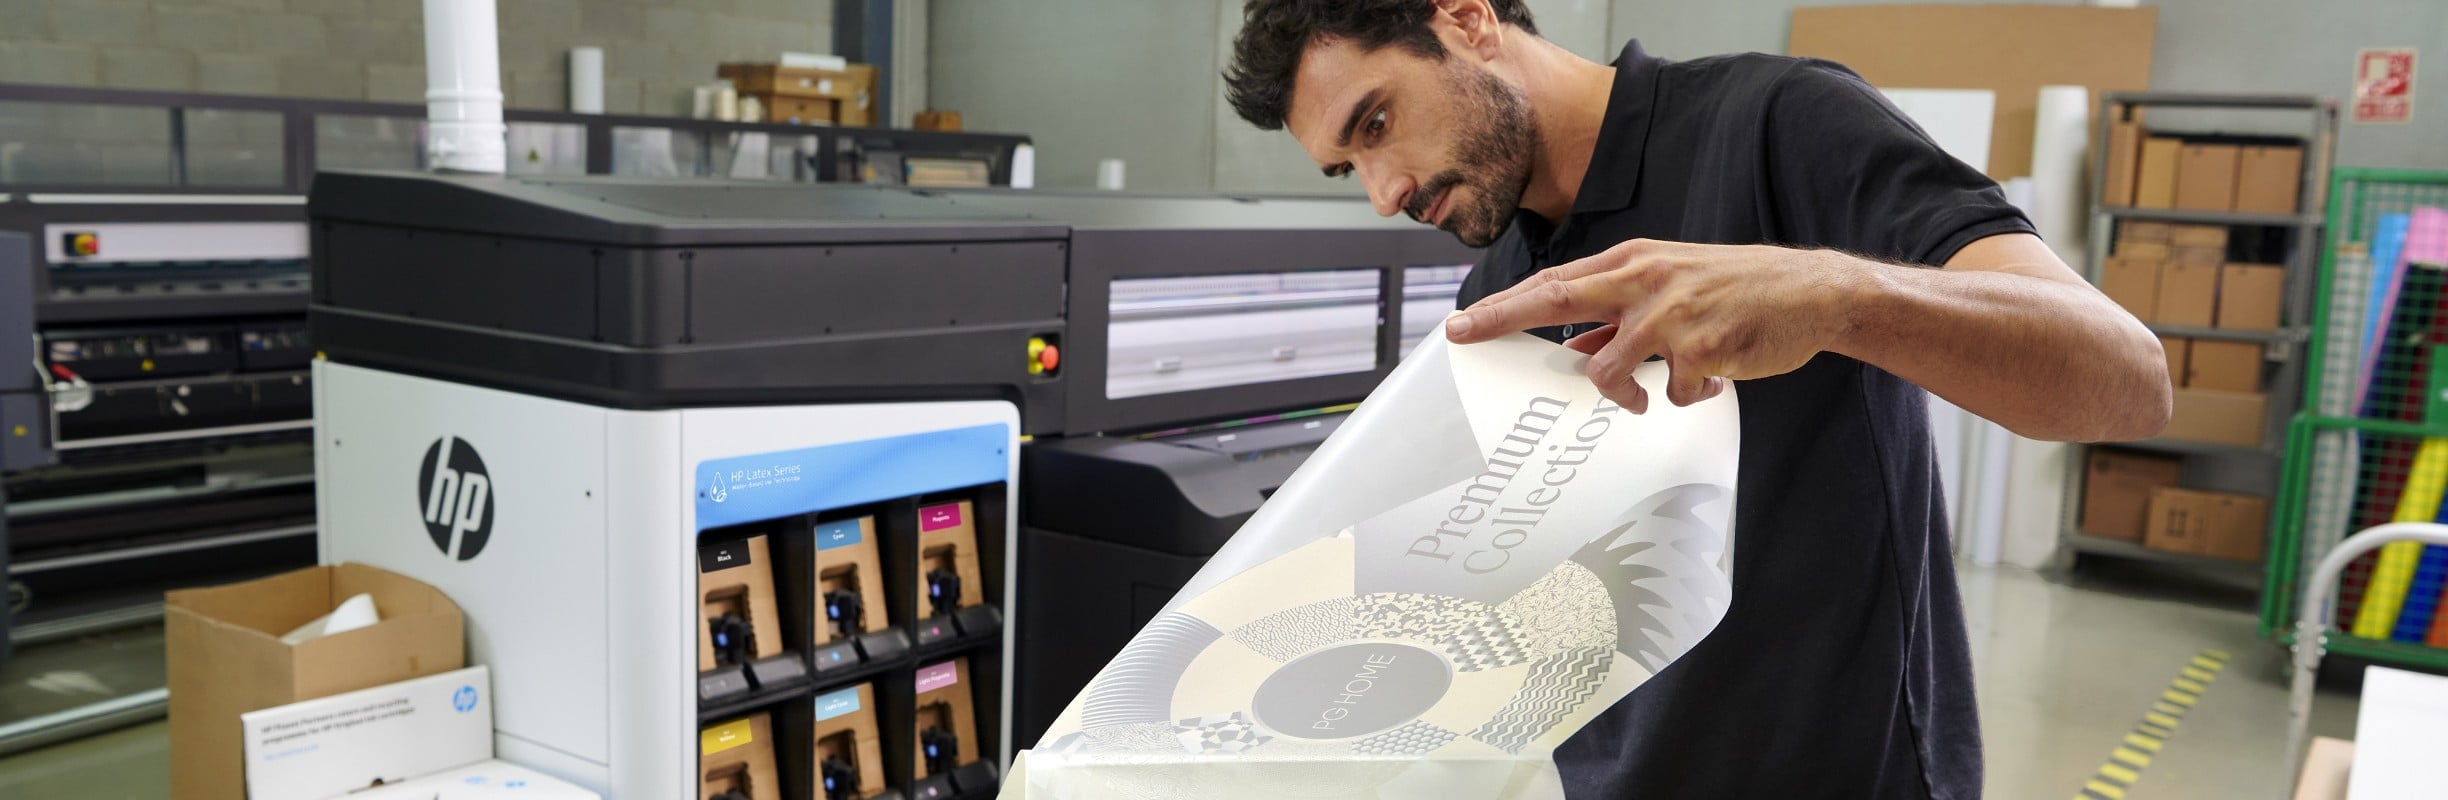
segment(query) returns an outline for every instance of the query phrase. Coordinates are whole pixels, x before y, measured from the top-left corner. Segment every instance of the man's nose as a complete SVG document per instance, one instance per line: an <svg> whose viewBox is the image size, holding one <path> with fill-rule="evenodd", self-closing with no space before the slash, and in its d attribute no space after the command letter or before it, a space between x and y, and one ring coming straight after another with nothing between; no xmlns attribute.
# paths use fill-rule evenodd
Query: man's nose
<svg viewBox="0 0 2448 800"><path fill-rule="evenodd" d="M1354 166L1367 189L1372 204L1381 216L1392 216L1402 213L1411 193L1416 190L1416 183L1407 178L1398 170L1365 166Z"/></svg>

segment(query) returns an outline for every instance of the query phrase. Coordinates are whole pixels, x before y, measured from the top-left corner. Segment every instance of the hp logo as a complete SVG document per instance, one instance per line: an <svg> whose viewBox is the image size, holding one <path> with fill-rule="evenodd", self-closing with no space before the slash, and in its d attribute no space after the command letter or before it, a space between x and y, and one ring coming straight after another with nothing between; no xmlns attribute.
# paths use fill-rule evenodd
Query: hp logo
<svg viewBox="0 0 2448 800"><path fill-rule="evenodd" d="M454 692L452 699L452 703L455 710L461 713L465 713L471 711L475 708L478 695L476 689L471 685L464 685Z"/></svg>
<svg viewBox="0 0 2448 800"><path fill-rule="evenodd" d="M489 476L484 463L474 448L464 441L451 436L436 440L425 454L418 487L423 520L431 538L443 554L464 561L475 558L487 544L493 520Z"/></svg>

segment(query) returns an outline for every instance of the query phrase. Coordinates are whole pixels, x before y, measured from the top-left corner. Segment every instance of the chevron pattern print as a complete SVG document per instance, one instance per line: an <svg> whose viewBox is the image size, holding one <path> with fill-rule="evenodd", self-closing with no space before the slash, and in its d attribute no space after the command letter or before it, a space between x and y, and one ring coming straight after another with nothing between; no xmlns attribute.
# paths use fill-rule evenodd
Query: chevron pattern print
<svg viewBox="0 0 2448 800"><path fill-rule="evenodd" d="M1614 653L1607 648L1581 648L1547 657L1533 663L1522 690L1496 715L1470 734L1471 738L1517 755L1539 736L1549 731L1596 692L1605 679Z"/></svg>

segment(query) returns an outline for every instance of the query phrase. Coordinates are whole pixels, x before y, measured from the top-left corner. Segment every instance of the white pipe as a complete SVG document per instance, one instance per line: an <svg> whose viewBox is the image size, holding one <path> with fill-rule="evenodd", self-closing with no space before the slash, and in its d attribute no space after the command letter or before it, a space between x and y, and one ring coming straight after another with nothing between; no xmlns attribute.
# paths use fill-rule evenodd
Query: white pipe
<svg viewBox="0 0 2448 800"><path fill-rule="evenodd" d="M428 162L436 171L501 174L506 170L505 127L503 123L495 0L424 0L429 117Z"/></svg>

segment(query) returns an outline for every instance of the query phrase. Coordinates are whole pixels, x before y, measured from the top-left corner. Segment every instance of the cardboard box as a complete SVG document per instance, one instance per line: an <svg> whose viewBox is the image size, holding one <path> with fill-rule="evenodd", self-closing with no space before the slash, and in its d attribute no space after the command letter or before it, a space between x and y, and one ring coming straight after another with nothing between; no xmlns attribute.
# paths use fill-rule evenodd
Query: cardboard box
<svg viewBox="0 0 2448 800"><path fill-rule="evenodd" d="M721 665L714 634L714 621L729 615L742 616L753 633L749 654L752 659L765 659L779 655L786 647L779 611L773 573L774 561L765 536L759 535L746 538L702 543L699 548L699 590L700 596L698 669L702 672L713 670Z"/></svg>
<svg viewBox="0 0 2448 800"><path fill-rule="evenodd" d="M2240 148L2234 145L2206 144L2187 144L2180 152L2173 208L2188 210L2213 211L2233 211L2235 203L2235 189Z"/></svg>
<svg viewBox="0 0 2448 800"><path fill-rule="evenodd" d="M2229 229L2221 225L2169 225L2168 230L2168 240L2172 245L2180 247L2200 247L2224 250L2227 246L2229 238Z"/></svg>
<svg viewBox="0 0 2448 800"><path fill-rule="evenodd" d="M2152 242L2164 244L2171 244L2173 224L2165 222L2127 219L2118 221L2115 240L2120 244L2128 242Z"/></svg>
<svg viewBox="0 0 2448 800"><path fill-rule="evenodd" d="M2299 210L2299 197L2302 179L2303 149L2297 146L2253 146L2241 148L2236 186L2235 211L2292 215Z"/></svg>
<svg viewBox="0 0 2448 800"><path fill-rule="evenodd" d="M761 95L770 94L791 97L843 100L855 97L859 91L860 76L848 70L788 67L773 63L725 63L718 66L717 76L729 80L742 95Z"/></svg>
<svg viewBox="0 0 2448 800"><path fill-rule="evenodd" d="M914 116L913 125L917 130L959 131L963 129L962 117L959 111L928 110L919 112Z"/></svg>
<svg viewBox="0 0 2448 800"><path fill-rule="evenodd" d="M2091 448L2086 466L2080 521L2080 530L2089 535L2137 542L2142 541L2148 519L2148 506L2153 490L2178 485L2182 460L2173 457L2126 452L2103 448Z"/></svg>
<svg viewBox="0 0 2448 800"><path fill-rule="evenodd" d="M245 798L242 713L458 670L466 665L464 619L459 608L433 586L361 563L310 568L238 584L167 593L164 614L173 798ZM278 638L359 593L372 595L382 620L373 626L288 645Z"/></svg>
<svg viewBox="0 0 2448 800"><path fill-rule="evenodd" d="M2266 396L2257 393L2188 388L2175 389L2172 418L2160 437L2165 438L2249 447L2261 447L2266 426Z"/></svg>
<svg viewBox="0 0 2448 800"><path fill-rule="evenodd" d="M2267 500L2261 497L2175 488L2159 488L2152 492L2144 544L2153 549L2246 561L2259 561L2267 524Z"/></svg>
<svg viewBox="0 0 2448 800"><path fill-rule="evenodd" d="M937 616L937 599L925 595L930 585L929 574L937 570L951 570L960 582L958 596L944 605L944 610L973 607L982 603L983 593L976 542L974 508L969 500L923 506L918 510L919 558L915 567L917 583L921 590L919 614L923 617Z"/></svg>
<svg viewBox="0 0 2448 800"><path fill-rule="evenodd" d="M2215 268L2226 262L2226 249L2222 247L2179 245L2172 248L2168 262L2202 267Z"/></svg>
<svg viewBox="0 0 2448 800"><path fill-rule="evenodd" d="M2215 317L2215 327L2245 330L2274 331L2279 329L2285 278L2284 268L2276 265L2227 264L2220 267L2219 296Z"/></svg>
<svg viewBox="0 0 2448 800"><path fill-rule="evenodd" d="M2195 340L2190 347L2188 371L2183 385L2188 388L2241 392L2251 392L2259 389L2264 349L2259 343L2209 340Z"/></svg>
<svg viewBox="0 0 2448 800"><path fill-rule="evenodd" d="M769 96L831 102L816 104L794 104L786 109L767 98L768 119L788 122L791 113L801 113L809 124L814 124L818 117L843 126L869 126L873 124L873 92L875 71L873 65L851 64L839 71L820 69L788 67L770 63L729 63L718 66L718 76L730 80L742 95ZM819 107L830 109L830 114L818 111Z"/></svg>
<svg viewBox="0 0 2448 800"><path fill-rule="evenodd" d="M2304 761L2302 770L2291 800L2347 800L2349 776L2354 759L2354 744L2349 741L2327 737L2314 737Z"/></svg>
<svg viewBox="0 0 2448 800"><path fill-rule="evenodd" d="M2121 120L2110 123L2105 150L2106 160L2103 184L2102 205L2114 207L2131 207L2134 203L2141 146L2144 132L2139 121Z"/></svg>
<svg viewBox="0 0 2448 800"><path fill-rule="evenodd" d="M816 696L814 703L815 770L820 788L813 794L819 798L827 795L821 788L827 762L836 759L851 766L856 774L854 797L869 797L884 791L885 773L872 684L862 684Z"/></svg>
<svg viewBox="0 0 2448 800"><path fill-rule="evenodd" d="M248 800L323 800L370 786L396 784L494 757L489 671L478 666L242 714Z"/></svg>
<svg viewBox="0 0 2448 800"><path fill-rule="evenodd" d="M823 98L796 97L774 94L751 94L746 96L757 98L765 109L765 121L786 124L815 125L829 125L835 123L839 101Z"/></svg>
<svg viewBox="0 0 2448 800"><path fill-rule="evenodd" d="M2172 388L2184 388L2188 368L2191 340L2180 337L2160 337L2167 363L2168 374Z"/></svg>
<svg viewBox="0 0 2448 800"><path fill-rule="evenodd" d="M2142 321L2149 322L2155 318L2157 297L2161 266L2159 262L2114 255L2103 265L2100 286L2104 294Z"/></svg>
<svg viewBox="0 0 2448 800"><path fill-rule="evenodd" d="M2206 266L2182 263L2170 263L2161 268L2153 321L2159 324L2179 326L2208 327L2213 322L2216 297L2216 287L2219 271L2216 265Z"/></svg>
<svg viewBox="0 0 2448 800"><path fill-rule="evenodd" d="M700 730L700 800L713 800L726 792L737 791L754 800L781 800L782 794L774 747L775 741L769 713L760 713L722 723Z"/></svg>
<svg viewBox="0 0 2448 800"><path fill-rule="evenodd" d="M2115 242L2113 256L2145 261L2162 262L2169 260L2172 254L2172 248L2167 242L2129 239L2120 238Z"/></svg>
<svg viewBox="0 0 2448 800"><path fill-rule="evenodd" d="M879 544L872 515L859 518L818 523L813 528L816 551L817 582L815 602L823 617L817 620L815 643L822 646L839 638L838 623L832 619L828 598L836 591L852 592L859 597L860 612L851 625L851 633L882 631L889 625L887 599L884 589Z"/></svg>
<svg viewBox="0 0 2448 800"><path fill-rule="evenodd" d="M2142 144L2140 161L2137 170L2136 207L2165 209L2174 208L2182 143L2174 137L2147 137Z"/></svg>
<svg viewBox="0 0 2448 800"><path fill-rule="evenodd" d="M973 693L965 657L951 660L919 668L915 676L917 694L914 701L916 712L914 760L916 776L925 777L936 774L928 770L924 744L926 731L938 728L952 733L958 741L956 764L967 764L977 761L977 739Z"/></svg>

